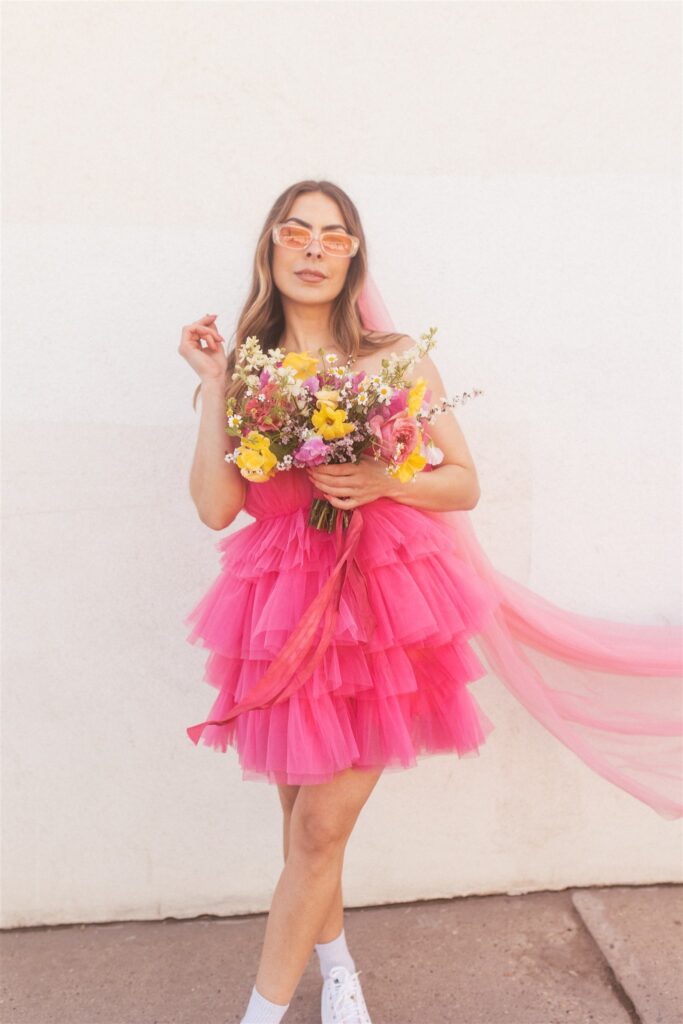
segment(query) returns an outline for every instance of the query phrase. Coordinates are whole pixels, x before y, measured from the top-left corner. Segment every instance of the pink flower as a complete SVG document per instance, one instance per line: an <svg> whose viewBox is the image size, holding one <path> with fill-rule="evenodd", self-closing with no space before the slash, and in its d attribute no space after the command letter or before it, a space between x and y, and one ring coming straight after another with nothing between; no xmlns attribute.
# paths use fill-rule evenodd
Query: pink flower
<svg viewBox="0 0 683 1024"><path fill-rule="evenodd" d="M365 371L359 371L352 375L351 374L351 378L352 384L350 390L351 394L357 394L359 390L361 382L367 377Z"/></svg>
<svg viewBox="0 0 683 1024"><path fill-rule="evenodd" d="M293 458L304 465L319 465L325 461L326 447L324 440L320 437L313 437L306 440L293 454Z"/></svg>
<svg viewBox="0 0 683 1024"><path fill-rule="evenodd" d="M372 415L368 420L368 426L381 445L380 452L381 456L388 460L394 460L399 464L406 460L418 442L419 429L417 421L403 410L386 419L380 414ZM397 446L401 445L401 449L397 453Z"/></svg>
<svg viewBox="0 0 683 1024"><path fill-rule="evenodd" d="M264 430L268 428L275 429L282 427L285 421L285 417L282 411L276 413L275 408L278 398L278 386L276 382L267 382L260 390L259 394L265 398L261 402L258 395L251 397L245 404L245 415L251 419L256 426Z"/></svg>
<svg viewBox="0 0 683 1024"><path fill-rule="evenodd" d="M408 392L404 389L394 391L389 406L390 415L392 415L406 408L408 397Z"/></svg>

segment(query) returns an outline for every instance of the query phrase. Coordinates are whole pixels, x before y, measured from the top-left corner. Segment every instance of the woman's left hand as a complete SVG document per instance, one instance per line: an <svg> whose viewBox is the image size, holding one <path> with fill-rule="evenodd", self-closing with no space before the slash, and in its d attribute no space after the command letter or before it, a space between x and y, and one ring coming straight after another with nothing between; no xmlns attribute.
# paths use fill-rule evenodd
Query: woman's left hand
<svg viewBox="0 0 683 1024"><path fill-rule="evenodd" d="M334 507L342 509L352 509L381 497L390 497L398 481L386 473L386 462L364 453L356 463L326 464L306 468L309 478L315 487L319 489Z"/></svg>

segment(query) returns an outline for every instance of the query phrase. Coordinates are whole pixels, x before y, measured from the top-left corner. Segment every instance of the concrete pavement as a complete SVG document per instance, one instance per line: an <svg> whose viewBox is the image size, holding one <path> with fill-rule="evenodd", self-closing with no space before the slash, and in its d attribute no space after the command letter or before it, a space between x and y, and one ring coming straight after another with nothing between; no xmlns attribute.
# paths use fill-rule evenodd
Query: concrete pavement
<svg viewBox="0 0 683 1024"><path fill-rule="evenodd" d="M374 1024L681 1024L683 1020L683 886L657 885L470 897L354 909L345 911L345 929ZM116 923L13 930L2 933L2 1024L239 1024L254 981L266 920L265 914L244 917ZM317 956L313 953L282 1024L319 1024L320 977Z"/></svg>

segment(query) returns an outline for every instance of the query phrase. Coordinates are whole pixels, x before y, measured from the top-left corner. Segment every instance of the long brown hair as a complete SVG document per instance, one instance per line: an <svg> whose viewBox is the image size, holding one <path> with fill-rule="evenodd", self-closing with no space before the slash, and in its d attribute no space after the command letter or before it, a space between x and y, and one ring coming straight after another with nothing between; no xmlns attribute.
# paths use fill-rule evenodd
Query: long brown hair
<svg viewBox="0 0 683 1024"><path fill-rule="evenodd" d="M278 196L266 217L255 251L251 289L242 310L234 333L235 345L228 351L225 381L225 397L238 396L245 386L244 382L232 379L239 351L246 338L256 335L265 353L279 345L286 327L280 294L272 279L272 229L275 224L286 219L297 197L303 193L321 191L338 204L349 232L360 239L359 249L351 262L343 288L335 300L331 315L330 330L337 345L346 358L362 356L374 350L387 347L406 335L397 333L370 331L363 327L358 304L368 267L366 241L359 213L349 196L338 186L326 180L317 181L308 179L293 184ZM201 383L193 395L193 410L201 387Z"/></svg>

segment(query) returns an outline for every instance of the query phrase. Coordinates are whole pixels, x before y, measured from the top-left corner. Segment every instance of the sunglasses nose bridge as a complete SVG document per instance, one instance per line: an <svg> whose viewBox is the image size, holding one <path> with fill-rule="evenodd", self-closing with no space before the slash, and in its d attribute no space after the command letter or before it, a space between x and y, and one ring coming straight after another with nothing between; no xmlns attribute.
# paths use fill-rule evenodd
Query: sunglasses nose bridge
<svg viewBox="0 0 683 1024"><path fill-rule="evenodd" d="M320 238L316 238L312 236L309 241L307 245L304 247L304 251L309 251L314 244L317 244L319 251L322 252L323 250Z"/></svg>

